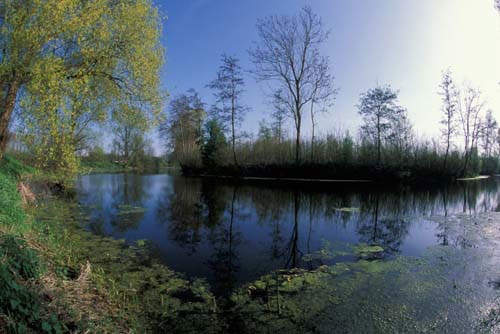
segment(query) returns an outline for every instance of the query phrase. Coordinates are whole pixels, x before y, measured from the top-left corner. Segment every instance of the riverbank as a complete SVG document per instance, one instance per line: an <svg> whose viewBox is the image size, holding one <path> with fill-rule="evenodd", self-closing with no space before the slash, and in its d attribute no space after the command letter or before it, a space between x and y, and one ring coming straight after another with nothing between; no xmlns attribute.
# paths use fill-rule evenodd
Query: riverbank
<svg viewBox="0 0 500 334"><path fill-rule="evenodd" d="M216 316L217 305L207 286L201 281L190 282L155 261L151 255L150 245L145 240L131 246L123 241L94 235L80 227L79 206L74 200L55 197L49 193L39 193L37 200L29 188L46 188L38 175L35 182L30 176L35 171L10 158L6 158L0 165L0 260L0 306L0 333L29 333L106 332L112 333L173 331L178 332L191 332L218 327Z"/></svg>
<svg viewBox="0 0 500 334"><path fill-rule="evenodd" d="M181 165L182 174L186 176L199 176L229 178L237 178L245 180L270 180L288 182L370 182L380 184L416 184L421 182L432 183L446 183L456 180L457 175L442 171L438 169L424 168L411 168L403 169L390 166L384 166L353 164L322 164L304 163L299 165L295 164L243 165L231 165L219 166L209 169L197 166Z"/></svg>

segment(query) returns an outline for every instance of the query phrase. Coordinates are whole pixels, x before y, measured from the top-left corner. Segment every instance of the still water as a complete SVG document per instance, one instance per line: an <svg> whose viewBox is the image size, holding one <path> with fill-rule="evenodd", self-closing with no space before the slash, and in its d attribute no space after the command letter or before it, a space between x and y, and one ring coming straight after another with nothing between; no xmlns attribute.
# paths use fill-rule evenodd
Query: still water
<svg viewBox="0 0 500 334"><path fill-rule="evenodd" d="M353 260L348 256L311 260L310 254L318 253L326 245L340 249L358 244L377 245L383 247L383 252L376 255L381 258L393 258L399 255L420 256L429 246L440 245L467 247L467 239L455 233L449 233L448 225L439 223L430 217L445 217L460 213L469 215L500 210L500 179L457 183L449 186L425 189L392 188L346 184L330 184L320 187L301 184L290 186L275 184L238 184L211 179L187 178L176 175L101 174L81 176L77 182L77 197L88 218L83 222L89 230L96 234L110 236L133 242L144 239L151 241L158 257L167 266L191 278L204 278L212 285L216 294L224 293L277 269L300 267L311 269L320 265Z"/></svg>

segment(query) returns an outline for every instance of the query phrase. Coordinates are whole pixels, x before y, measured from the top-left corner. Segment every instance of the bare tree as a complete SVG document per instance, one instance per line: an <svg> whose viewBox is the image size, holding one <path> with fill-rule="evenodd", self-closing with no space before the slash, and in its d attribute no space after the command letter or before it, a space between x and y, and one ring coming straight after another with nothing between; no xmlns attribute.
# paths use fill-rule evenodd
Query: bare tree
<svg viewBox="0 0 500 334"><path fill-rule="evenodd" d="M214 96L216 97L218 105L213 107L218 115L222 124L224 125L228 124L231 132L231 140L234 165L238 165L235 147L237 138L236 131L236 127L242 122L244 115L248 109L240 103L242 92L243 94L244 81L242 75L242 70L239 64L239 59L229 56L223 55L221 64L217 73L217 78L208 84L208 87L215 90Z"/></svg>
<svg viewBox="0 0 500 334"><path fill-rule="evenodd" d="M314 153L315 135L316 123L315 116L317 112L327 112L333 103L333 100L337 92L333 85L333 76L331 76L328 58L323 58L319 64L314 68L314 72L312 86L312 97L310 103L310 113L312 129L311 136L311 162L314 158ZM319 109L315 109L315 106L319 106Z"/></svg>
<svg viewBox="0 0 500 334"><path fill-rule="evenodd" d="M456 126L456 115L458 107L457 95L458 95L457 89L452 79L451 71L448 69L442 73L442 81L441 81L439 94L442 99L442 110L443 116L440 122L442 126L441 132L445 142L445 153L443 165L443 169L446 170L448 157L452 142L453 137L457 131Z"/></svg>
<svg viewBox="0 0 500 334"><path fill-rule="evenodd" d="M291 16L279 16L275 15L259 20L257 24L259 42L249 52L255 67L254 73L259 81L274 81L278 86L274 93L279 93L278 99L294 119L296 133L295 162L299 164L301 153L301 134L303 110L304 106L313 100L315 76L318 67L325 63L325 58L320 55L320 46L328 39L328 33L324 28L321 19L313 12L311 8L306 6L298 14Z"/></svg>
<svg viewBox="0 0 500 334"><path fill-rule="evenodd" d="M288 113L285 105L281 99L282 93L281 91L277 91L273 96L272 103L274 110L271 116L272 118L272 124L273 136L277 139L277 143L280 144L286 136L284 127L286 119Z"/></svg>
<svg viewBox="0 0 500 334"><path fill-rule="evenodd" d="M461 98L459 98L459 111L461 127L464 143L464 162L462 174L463 176L467 176L471 156L474 149L477 149L478 140L481 132L481 113L486 104L479 89L473 88L470 84L466 84L464 87Z"/></svg>
<svg viewBox="0 0 500 334"><path fill-rule="evenodd" d="M413 126L408 116L408 113L406 109L401 109L398 117L393 120L390 133L388 137L389 141L395 149L397 154L394 158L398 159L400 164L408 163L410 159L411 153L411 149L414 142L415 136L413 129Z"/></svg>
<svg viewBox="0 0 500 334"><path fill-rule="evenodd" d="M497 133L498 129L498 124L492 114L492 110L488 110L486 113L485 119L482 125L481 137L484 154L485 158L490 158L493 154L496 139L495 137Z"/></svg>

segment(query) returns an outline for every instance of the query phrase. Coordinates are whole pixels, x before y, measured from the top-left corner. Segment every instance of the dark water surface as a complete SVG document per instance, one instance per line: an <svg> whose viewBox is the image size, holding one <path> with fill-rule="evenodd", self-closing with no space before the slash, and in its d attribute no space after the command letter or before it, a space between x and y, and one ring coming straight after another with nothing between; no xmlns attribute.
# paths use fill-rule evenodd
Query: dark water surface
<svg viewBox="0 0 500 334"><path fill-rule="evenodd" d="M467 248L467 239L448 232L449 227L429 218L436 216L445 217L460 213L469 215L500 210L500 179L458 183L445 187L426 189L391 188L345 184L332 184L321 187L300 185L282 186L275 184L236 184L210 179L186 178L175 175L102 174L81 176L77 182L77 198L88 217L87 228L96 234L123 238L130 242L146 239L153 243L162 262L171 268L192 278L197 277L205 278L213 286L216 293L223 293L277 269L300 267L311 269L323 264L353 260L348 255L325 259L317 259L309 255L323 250L326 244L329 248L345 249L358 244L377 245L383 247L383 252L376 255L381 258L393 258L398 255L420 256L429 246L441 244Z"/></svg>

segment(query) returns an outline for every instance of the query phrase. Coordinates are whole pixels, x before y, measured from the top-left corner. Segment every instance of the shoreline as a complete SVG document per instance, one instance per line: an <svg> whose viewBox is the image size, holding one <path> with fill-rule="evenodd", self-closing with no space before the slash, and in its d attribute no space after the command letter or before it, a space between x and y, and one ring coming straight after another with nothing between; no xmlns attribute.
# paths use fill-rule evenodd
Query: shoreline
<svg viewBox="0 0 500 334"><path fill-rule="evenodd" d="M303 178L287 178L265 177L238 176L237 176L208 174L203 175L192 175L196 177L209 178L234 179L256 181L263 181L286 182L323 183L374 183L374 180L362 179L357 180L355 179L325 179Z"/></svg>

